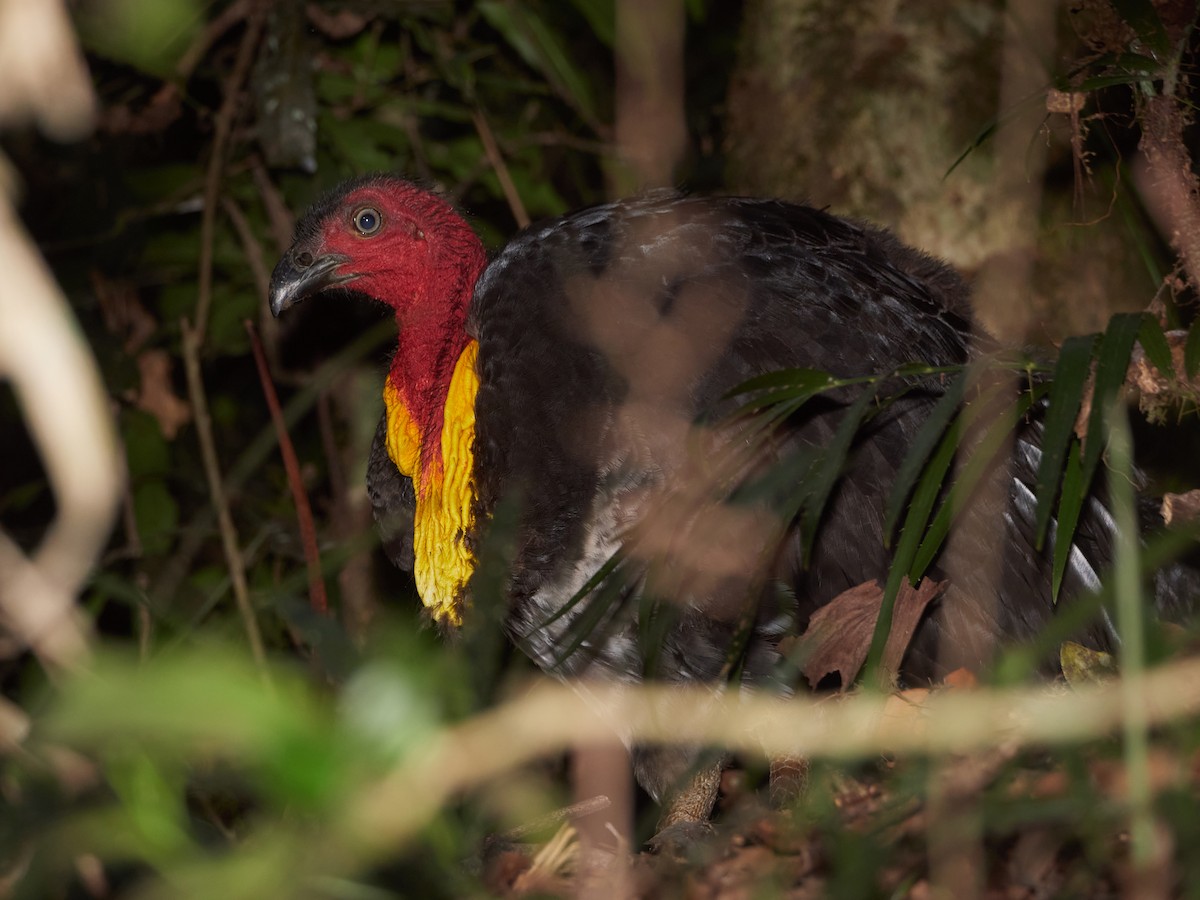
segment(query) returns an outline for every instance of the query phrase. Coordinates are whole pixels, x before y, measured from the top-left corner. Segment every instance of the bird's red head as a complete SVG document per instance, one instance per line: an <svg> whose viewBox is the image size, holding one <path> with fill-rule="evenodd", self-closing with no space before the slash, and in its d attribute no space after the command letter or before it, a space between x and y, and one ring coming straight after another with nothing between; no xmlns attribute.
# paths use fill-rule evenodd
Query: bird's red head
<svg viewBox="0 0 1200 900"><path fill-rule="evenodd" d="M347 181L313 206L298 223L293 244L274 269L270 287L270 304L274 315L314 294L338 287L367 296L395 308L400 337L387 380L397 405L416 430L415 445L421 448L422 469L437 470L441 465L440 441L450 380L469 341L464 324L475 283L487 262L482 244L464 219L444 199L397 177L377 175Z"/></svg>
<svg viewBox="0 0 1200 900"><path fill-rule="evenodd" d="M467 223L445 200L397 177L374 175L347 182L313 206L297 226L293 244L273 271L270 293L271 309L276 315L302 299L330 288L343 287L394 307L402 328L412 314L457 318L447 304L464 306L486 261L482 245Z"/></svg>

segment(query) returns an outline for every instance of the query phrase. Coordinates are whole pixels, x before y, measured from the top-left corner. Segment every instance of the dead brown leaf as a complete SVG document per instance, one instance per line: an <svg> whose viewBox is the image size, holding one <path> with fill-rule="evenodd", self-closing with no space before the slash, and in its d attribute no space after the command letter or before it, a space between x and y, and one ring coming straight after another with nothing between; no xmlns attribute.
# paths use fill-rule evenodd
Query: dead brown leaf
<svg viewBox="0 0 1200 900"><path fill-rule="evenodd" d="M181 427L191 419L191 407L176 394L170 377L171 359L168 353L161 349L151 349L140 353L137 358L140 380L135 402L137 408L155 417L164 436L169 440L174 439Z"/></svg>
<svg viewBox="0 0 1200 900"><path fill-rule="evenodd" d="M137 352L154 333L159 324L140 302L136 289L127 282L109 279L96 270L89 272L89 281L98 301L107 330L122 339L125 352L132 354Z"/></svg>
<svg viewBox="0 0 1200 900"><path fill-rule="evenodd" d="M1200 489L1195 489L1181 494L1168 492L1162 497L1161 514L1165 523L1169 526L1174 521L1184 524L1196 521L1200 516Z"/></svg>
<svg viewBox="0 0 1200 900"><path fill-rule="evenodd" d="M869 651L884 594L877 581L864 583L843 592L813 615L806 631L796 643L796 655L802 662L801 671L813 687L829 675L837 672L844 687L850 685L860 672ZM929 603L941 594L946 583L925 579L915 589L905 581L895 601L891 626L883 657L883 668L888 675L894 677L919 621Z"/></svg>

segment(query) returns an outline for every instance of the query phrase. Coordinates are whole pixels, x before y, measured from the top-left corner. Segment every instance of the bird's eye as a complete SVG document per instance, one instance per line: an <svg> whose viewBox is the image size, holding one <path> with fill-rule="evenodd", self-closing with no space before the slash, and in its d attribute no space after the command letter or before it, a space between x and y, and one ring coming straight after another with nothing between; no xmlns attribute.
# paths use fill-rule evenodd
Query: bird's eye
<svg viewBox="0 0 1200 900"><path fill-rule="evenodd" d="M382 224L382 216L375 208L365 207L354 212L352 219L354 226L362 236L371 236L378 231Z"/></svg>

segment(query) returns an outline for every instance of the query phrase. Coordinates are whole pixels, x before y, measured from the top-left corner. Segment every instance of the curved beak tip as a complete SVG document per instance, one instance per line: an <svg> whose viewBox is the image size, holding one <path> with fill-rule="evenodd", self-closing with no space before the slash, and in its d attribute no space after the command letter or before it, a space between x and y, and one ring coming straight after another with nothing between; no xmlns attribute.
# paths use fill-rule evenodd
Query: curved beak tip
<svg viewBox="0 0 1200 900"><path fill-rule="evenodd" d="M339 254L330 254L319 257L306 266L296 265L293 252L289 252L279 262L272 273L268 296L271 312L276 317L296 303L325 289L352 280L355 276L338 274L337 269L348 260Z"/></svg>

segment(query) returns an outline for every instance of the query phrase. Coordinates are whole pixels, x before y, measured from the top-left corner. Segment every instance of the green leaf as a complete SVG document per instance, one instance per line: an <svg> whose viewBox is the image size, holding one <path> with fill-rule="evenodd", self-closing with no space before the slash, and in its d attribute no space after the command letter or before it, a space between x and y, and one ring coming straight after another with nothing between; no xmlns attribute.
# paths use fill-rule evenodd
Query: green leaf
<svg viewBox="0 0 1200 900"><path fill-rule="evenodd" d="M1192 323L1187 335L1184 353L1184 362L1187 378L1194 378L1200 369L1200 319Z"/></svg>
<svg viewBox="0 0 1200 900"><path fill-rule="evenodd" d="M908 573L926 529L926 524L956 453L963 424L963 416L958 416L947 429L924 470L913 494L889 572L872 638L871 647L864 665L863 684L870 686L877 685L888 634L890 633L894 604L904 579L908 577Z"/></svg>
<svg viewBox="0 0 1200 900"><path fill-rule="evenodd" d="M488 0L475 4L478 10L531 67L542 73L565 100L570 103L593 130L600 130L600 120L597 114L587 75L572 62L570 53L554 31L525 5L511 0Z"/></svg>
<svg viewBox="0 0 1200 900"><path fill-rule="evenodd" d="M941 493L952 462L957 451L964 424L964 416L959 416L945 431L937 448L927 464L915 489L902 529L892 566L907 575L912 571L914 561L927 531L927 525L937 498ZM893 580L890 574L889 581Z"/></svg>
<svg viewBox="0 0 1200 900"><path fill-rule="evenodd" d="M203 19L197 0L108 0L102 3L84 4L77 20L81 39L88 49L111 60L128 64L142 71L165 79L173 76L180 56L192 42Z"/></svg>
<svg viewBox="0 0 1200 900"><path fill-rule="evenodd" d="M131 746L109 754L104 768L107 779L128 818L130 834L144 858L160 865L168 863L170 858L188 850L190 843L184 825L186 814L184 799L184 779L179 771L168 772L161 762L162 754L152 755L137 747L136 743Z"/></svg>
<svg viewBox="0 0 1200 900"><path fill-rule="evenodd" d="M394 157L390 149L378 140L378 133L373 131L367 120L356 118L338 120L323 112L319 117L319 133L321 141L330 144L336 156L348 162L358 172L387 171L392 168Z"/></svg>
<svg viewBox="0 0 1200 900"><path fill-rule="evenodd" d="M1171 53L1171 42L1160 17L1151 0L1112 0L1112 4L1118 13L1136 32L1140 41L1157 55L1159 59L1164 59Z"/></svg>
<svg viewBox="0 0 1200 900"><path fill-rule="evenodd" d="M824 448L815 466L810 471L805 490L807 497L804 506L804 527L805 559L810 556L820 520L829 496L844 467L849 454L850 446L863 421L870 412L879 386L878 382L864 388L854 402L843 414L833 438Z"/></svg>
<svg viewBox="0 0 1200 900"><path fill-rule="evenodd" d="M889 544L900 515L926 460L959 410L967 379L965 371L954 379L935 405L911 442L909 449L898 471L886 504L884 529L885 541Z"/></svg>
<svg viewBox="0 0 1200 900"><path fill-rule="evenodd" d="M1161 326L1156 317L1144 313L1138 339L1148 359L1159 371L1166 380L1174 380L1175 376L1174 362L1171 350Z"/></svg>
<svg viewBox="0 0 1200 900"><path fill-rule="evenodd" d="M1125 313L1113 316L1102 338L1097 355L1096 374L1083 458L1084 491L1089 486L1102 453L1107 432L1107 417L1109 409L1124 381L1134 343L1141 328L1142 314Z"/></svg>
<svg viewBox="0 0 1200 900"><path fill-rule="evenodd" d="M179 512L178 505L162 481L154 480L139 485L134 492L133 499L134 513L145 553L149 555L156 555L164 552L171 546L178 526Z"/></svg>
<svg viewBox="0 0 1200 900"><path fill-rule="evenodd" d="M1138 84L1154 76L1141 73L1125 73L1110 75L1096 76L1085 79L1078 84L1075 89L1079 91L1092 92L1115 86Z"/></svg>
<svg viewBox="0 0 1200 900"><path fill-rule="evenodd" d="M1052 596L1057 600L1073 543L1073 537L1086 494L1086 487L1081 460L1081 447L1076 441L1071 445L1063 476L1054 544L1052 579Z"/></svg>
<svg viewBox="0 0 1200 900"><path fill-rule="evenodd" d="M1083 390L1089 374L1097 335L1071 337L1064 342L1057 361L1045 417L1040 460L1036 475L1035 494L1037 498L1036 521L1036 546L1040 550L1044 541L1062 473L1062 468L1082 400Z"/></svg>
<svg viewBox="0 0 1200 900"><path fill-rule="evenodd" d="M129 410L122 417L122 433L129 473L132 478L136 479L148 476L165 474L170 470L171 462L170 448L154 418L148 414L135 410Z"/></svg>
<svg viewBox="0 0 1200 900"><path fill-rule="evenodd" d="M589 640L596 640L597 633L603 624L619 614L636 593L636 584L640 576L634 575L621 565L624 559L618 552L608 562L615 562L610 576L600 584L595 576L561 609L551 617L552 621L587 597L587 603L576 619L572 621L555 648L554 668L558 668ZM598 591L587 586L599 583Z"/></svg>
<svg viewBox="0 0 1200 900"><path fill-rule="evenodd" d="M962 465L953 485L933 521L929 526L914 557L908 573L911 581L918 581L939 553L951 526L966 506L971 495L989 469L1010 434L1032 405L1044 395L1047 386L1037 384L1033 391L1022 393L1015 403L995 417L978 443L972 448L969 459Z"/></svg>
<svg viewBox="0 0 1200 900"><path fill-rule="evenodd" d="M1122 70L1126 72L1147 75L1154 73L1159 69L1160 65L1153 57L1131 52L1113 53L1109 52L1093 58L1089 57L1085 62L1072 68L1069 76L1074 76L1087 69L1093 70L1112 69ZM1069 79L1064 89L1069 89Z"/></svg>
<svg viewBox="0 0 1200 900"><path fill-rule="evenodd" d="M580 14L584 16L596 37L608 47L612 48L615 38L615 0L571 0L571 3Z"/></svg>

